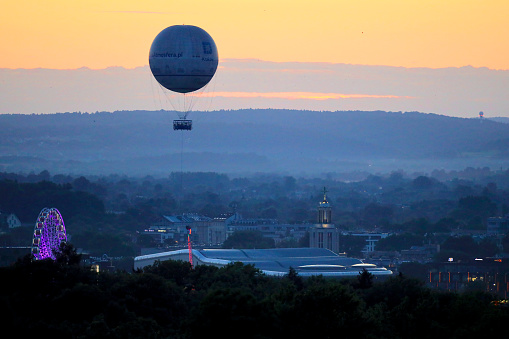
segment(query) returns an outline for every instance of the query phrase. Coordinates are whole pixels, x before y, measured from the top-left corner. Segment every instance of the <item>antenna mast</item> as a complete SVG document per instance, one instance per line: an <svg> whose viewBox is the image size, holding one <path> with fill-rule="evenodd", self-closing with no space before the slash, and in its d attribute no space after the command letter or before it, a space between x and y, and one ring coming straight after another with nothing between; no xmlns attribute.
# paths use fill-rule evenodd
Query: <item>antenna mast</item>
<svg viewBox="0 0 509 339"><path fill-rule="evenodd" d="M186 228L188 231L188 240L187 238L188 243L189 257L189 261L191 265L191 268L193 268L192 248L191 237L191 228L190 226L186 226Z"/></svg>

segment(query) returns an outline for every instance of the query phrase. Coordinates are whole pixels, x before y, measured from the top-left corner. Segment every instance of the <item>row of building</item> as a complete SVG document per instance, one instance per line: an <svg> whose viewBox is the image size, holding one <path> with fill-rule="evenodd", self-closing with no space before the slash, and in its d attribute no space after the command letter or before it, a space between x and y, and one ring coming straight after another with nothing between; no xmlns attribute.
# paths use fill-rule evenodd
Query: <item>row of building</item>
<svg viewBox="0 0 509 339"><path fill-rule="evenodd" d="M212 218L196 214L187 214L164 216L148 228L144 230L143 234L152 236L157 243L176 247L183 246L187 243L188 227L192 228L192 243L200 246L219 246L232 234L239 231L260 231L264 237L273 239L276 245L280 242L285 241L301 242L309 234L309 248L324 248L336 253L340 253L340 235L346 234L332 223L332 216L331 207L327 199L326 191L324 187L323 199L318 206L317 224L281 224L275 219L267 219L257 218L245 219L238 213L216 218ZM361 237L365 239L364 253L374 252L377 241L388 236L388 233L349 233L349 235Z"/></svg>
<svg viewBox="0 0 509 339"><path fill-rule="evenodd" d="M317 222L312 224L281 224L275 219L267 219L257 218L245 219L238 213L216 218L211 218L194 214L187 214L162 217L159 221L148 228L143 233L152 236L158 243L177 248L183 248L187 243L188 232L187 227L191 227L193 244L202 248L216 248L223 244L226 239L237 231L260 231L264 237L273 239L276 245L284 241L305 244L310 248L326 249L338 254L342 254L341 239L345 235L363 238L365 243L362 253L362 257L374 263L388 267L393 267L402 261L426 263L431 262L433 258L440 250L440 246L436 244L417 246L401 251L392 253L377 251L376 244L380 240L390 235L386 233L358 232L346 232L338 227L333 223L331 206L327 198L327 192L324 187L323 200L319 202L317 209ZM493 217L488 219L487 230L483 235L494 236L503 236L509 231L509 214L505 217ZM143 254L150 253L154 251L147 251Z"/></svg>
<svg viewBox="0 0 509 339"><path fill-rule="evenodd" d="M172 260L188 261L193 265L209 265L219 267L223 267L235 262L253 265L265 274L272 276L284 276L292 267L300 276L307 276L320 275L328 277L355 277L364 270L370 272L376 279L390 276L394 273L385 267L365 262L356 258L350 258L343 254L339 254L339 231L331 222L331 209L326 197L326 192L324 188L324 200L319 204L318 213L318 223L297 225L279 224L275 219L243 219L239 214L235 213L228 217L212 219L196 215L166 216L143 233L153 235L160 241L179 243L183 244L190 233L189 226L193 231L194 239L191 241L209 245L220 244L235 232L250 230L260 231L265 237L270 237L276 242L290 238L300 240L310 233L309 248L243 249L223 249L211 248L194 249L190 248L157 253L149 253L136 257L134 261L134 269L140 269L157 261Z"/></svg>

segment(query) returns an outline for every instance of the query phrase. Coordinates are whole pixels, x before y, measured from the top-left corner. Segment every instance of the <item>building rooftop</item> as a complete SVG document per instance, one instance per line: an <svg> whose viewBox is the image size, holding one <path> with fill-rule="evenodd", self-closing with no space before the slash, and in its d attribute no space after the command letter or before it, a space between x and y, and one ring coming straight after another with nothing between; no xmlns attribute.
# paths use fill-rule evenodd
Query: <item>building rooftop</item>
<svg viewBox="0 0 509 339"><path fill-rule="evenodd" d="M193 249L194 262L218 266L225 266L230 263L239 262L253 265L267 275L280 276L287 274L291 266L299 275L304 276L320 275L334 277L348 277L357 276L364 268L376 276L385 276L392 275L392 271L372 264L368 264L359 259L340 256L329 250L322 248L283 248L279 249L203 249L199 250ZM182 260L188 252L187 249L135 257L135 268L140 268L152 264L157 260Z"/></svg>

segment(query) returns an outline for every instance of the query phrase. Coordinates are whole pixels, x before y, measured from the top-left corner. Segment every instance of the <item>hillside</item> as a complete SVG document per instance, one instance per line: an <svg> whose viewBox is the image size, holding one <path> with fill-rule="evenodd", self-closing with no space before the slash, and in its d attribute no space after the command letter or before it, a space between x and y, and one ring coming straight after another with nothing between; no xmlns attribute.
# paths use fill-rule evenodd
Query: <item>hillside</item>
<svg viewBox="0 0 509 339"><path fill-rule="evenodd" d="M350 111L325 112L288 110L251 110L193 112L190 117L195 121L191 132L173 132L171 125L176 113L163 111L136 111L100 112L93 114L70 113L35 115L0 115L2 130L0 137L0 171L37 172L47 168L51 173L96 174L123 173L131 175L165 175L181 169L181 151L183 150L182 171L214 171L230 173L283 172L298 174L368 170L373 172L400 169L427 171L436 168L454 169L469 166L507 167L509 160L509 125L492 120L466 119L414 112Z"/></svg>

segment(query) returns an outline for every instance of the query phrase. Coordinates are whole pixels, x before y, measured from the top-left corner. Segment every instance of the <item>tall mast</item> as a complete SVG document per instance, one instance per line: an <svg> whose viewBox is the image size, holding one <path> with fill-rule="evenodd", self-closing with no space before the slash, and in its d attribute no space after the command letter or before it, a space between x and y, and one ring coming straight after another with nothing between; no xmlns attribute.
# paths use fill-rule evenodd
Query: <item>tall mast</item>
<svg viewBox="0 0 509 339"><path fill-rule="evenodd" d="M191 228L190 226L186 226L186 228L188 231L188 237L187 242L188 240L189 259L190 265L191 263L191 268L193 268L193 260L192 251L191 234Z"/></svg>

